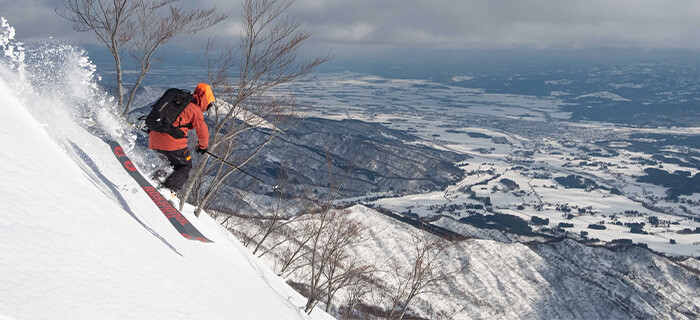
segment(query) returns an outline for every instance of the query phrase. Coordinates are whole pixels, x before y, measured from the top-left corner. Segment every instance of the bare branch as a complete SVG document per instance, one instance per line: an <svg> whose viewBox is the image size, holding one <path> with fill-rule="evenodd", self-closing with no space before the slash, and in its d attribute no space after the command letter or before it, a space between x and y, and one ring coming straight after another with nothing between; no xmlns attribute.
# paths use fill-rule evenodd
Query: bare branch
<svg viewBox="0 0 700 320"><path fill-rule="evenodd" d="M179 34L193 34L210 27L224 20L229 15L218 13L217 8L187 10L182 7L173 5L179 0L63 0L63 8L56 8L56 14L72 22L75 30L80 32L93 31L97 37L107 48L113 56L116 68L117 94L117 105L119 109L123 109L123 117L129 112L135 93L144 77L150 69L153 62L159 60L154 54L158 47L166 43ZM126 106L123 105L123 85L121 63L121 52L123 48L128 49L140 66L140 72L135 84L131 88Z"/></svg>
<svg viewBox="0 0 700 320"><path fill-rule="evenodd" d="M299 58L298 51L304 41L309 37L310 33L301 31L299 22L285 15L294 0L244 0L242 13L243 31L239 49L235 50L231 47L216 56L213 51L213 41L207 47L207 62L209 79L217 95L210 134L209 149L241 167L253 160L265 146L286 129L296 124L294 97L290 94L274 92L275 88L282 84L286 84L306 75L319 65L329 60L331 56L321 56L308 61L303 61ZM224 181L236 173L232 168L221 169L214 178L207 181L207 188L199 188L206 193L195 197L191 196L196 184L203 182L202 177L214 166L221 166L221 164L207 164L208 155L204 155L192 171L191 178L182 190L183 198L187 199L198 198L196 216L206 207L216 193L225 185ZM234 152L238 143L232 143L248 130L259 130L267 133L267 137L247 154Z"/></svg>
<svg viewBox="0 0 700 320"><path fill-rule="evenodd" d="M421 230L412 233L412 252L409 269L405 271L398 265L393 268L393 273L397 288L390 296L392 303L390 310L389 319L402 319L407 311L412 301L417 297L423 294L430 292L441 284L449 281L457 274L462 272L466 269L466 265L454 270L444 270L442 266L441 261L447 258L447 251L453 243L449 241Z"/></svg>

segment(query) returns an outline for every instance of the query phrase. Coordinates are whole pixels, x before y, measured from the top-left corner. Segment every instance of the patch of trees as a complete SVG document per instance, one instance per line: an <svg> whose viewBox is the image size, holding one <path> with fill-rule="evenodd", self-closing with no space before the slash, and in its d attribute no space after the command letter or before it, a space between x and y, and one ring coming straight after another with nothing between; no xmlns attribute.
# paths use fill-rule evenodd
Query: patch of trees
<svg viewBox="0 0 700 320"><path fill-rule="evenodd" d="M469 224L480 228L501 230L516 234L531 236L536 235L532 232L532 228L528 224L528 222L519 217L513 215L496 213L498 214L488 215L477 214L459 219L459 222Z"/></svg>
<svg viewBox="0 0 700 320"><path fill-rule="evenodd" d="M632 228L642 228L646 225L645 224L644 222L628 222L624 223L624 226Z"/></svg>
<svg viewBox="0 0 700 320"><path fill-rule="evenodd" d="M668 188L667 194L670 199L677 200L679 195L689 195L700 192L700 173L696 174L691 179L689 174L677 171L673 173L670 173L664 170L653 168L648 168L644 170L646 175L638 178L637 181L650 183L662 186Z"/></svg>
<svg viewBox="0 0 700 320"><path fill-rule="evenodd" d="M651 139L663 142L663 145L680 145L700 149L700 136L692 135L672 135L653 133L635 133L630 136L630 138L637 139ZM660 148L656 148L657 151Z"/></svg>
<svg viewBox="0 0 700 320"><path fill-rule="evenodd" d="M555 208L555 210L564 212L566 213L571 212L571 208L567 205L569 204L562 204L564 205L557 204Z"/></svg>
<svg viewBox="0 0 700 320"><path fill-rule="evenodd" d="M600 189L609 191L612 194L618 195L622 195L621 191L615 188L602 185L598 185L595 181L576 175L570 175L565 177L560 177L554 178L557 182L566 188L572 188L592 190L593 189Z"/></svg>
<svg viewBox="0 0 700 320"><path fill-rule="evenodd" d="M537 179L551 179L551 174L547 172L537 172L532 175L532 178Z"/></svg>
<svg viewBox="0 0 700 320"><path fill-rule="evenodd" d="M546 218L544 219L537 216L532 216L531 219L531 223L534 225L548 225L550 221L548 218Z"/></svg>
<svg viewBox="0 0 700 320"><path fill-rule="evenodd" d="M671 221L667 220L661 220L656 216L651 216L647 218L649 223L650 224L655 227L667 227L671 225L672 223Z"/></svg>
<svg viewBox="0 0 700 320"><path fill-rule="evenodd" d="M606 226L599 224L589 224L588 227L590 229L601 230L605 230L606 228Z"/></svg>
<svg viewBox="0 0 700 320"><path fill-rule="evenodd" d="M603 150L599 150L587 154L590 156L595 157L604 157L608 158L615 157L619 155L619 153L613 150L607 150L608 153L602 153Z"/></svg>
<svg viewBox="0 0 700 320"><path fill-rule="evenodd" d="M523 197L531 194L531 192L527 192L524 190L521 189L513 192L512 191L512 195L518 197Z"/></svg>
<svg viewBox="0 0 700 320"><path fill-rule="evenodd" d="M651 225L656 226L659 224L659 218L656 216L652 216L648 217L648 220Z"/></svg>
<svg viewBox="0 0 700 320"><path fill-rule="evenodd" d="M576 175L570 175L565 177L556 177L555 179L558 183L567 188L587 189L590 188L597 188L598 186L595 181Z"/></svg>
<svg viewBox="0 0 700 320"><path fill-rule="evenodd" d="M610 242L613 244L631 245L633 244L633 240L632 239L628 239L622 238L620 239L614 239Z"/></svg>
<svg viewBox="0 0 700 320"><path fill-rule="evenodd" d="M520 186L514 181L510 179L506 178L504 178L500 180L500 183L510 190L520 189L519 188Z"/></svg>
<svg viewBox="0 0 700 320"><path fill-rule="evenodd" d="M452 214L460 214L460 211L465 211L469 213L476 212L473 210L483 210L484 206L480 204L467 203L459 204L454 203L450 204L436 205L431 205L427 208L437 214L441 214L446 212Z"/></svg>
<svg viewBox="0 0 700 320"><path fill-rule="evenodd" d="M493 143L498 144L507 144L509 143L507 139L508 138L502 137L493 137L492 140ZM533 151L530 155L530 156L535 153Z"/></svg>
<svg viewBox="0 0 700 320"><path fill-rule="evenodd" d="M597 162L593 162L583 161L578 165L584 166L588 166L593 167L598 165L598 163Z"/></svg>
<svg viewBox="0 0 700 320"><path fill-rule="evenodd" d="M647 232L643 230L643 227L631 227L630 232L630 233L639 234L644 234L644 235L648 234Z"/></svg>
<svg viewBox="0 0 700 320"><path fill-rule="evenodd" d="M492 149L486 149L488 148L480 147L482 148L477 148L473 150L477 152L478 152L482 154L491 154ZM495 151L495 148L494 149Z"/></svg>
<svg viewBox="0 0 700 320"><path fill-rule="evenodd" d="M659 164L658 161L646 159L641 157L634 157L629 160L637 161L636 162L637 164L651 166L655 166Z"/></svg>
<svg viewBox="0 0 700 320"><path fill-rule="evenodd" d="M680 166L693 168L697 166L692 165L694 164L689 163L677 158L667 157L657 154L658 155L654 155L651 157L655 160L660 161L665 163L676 164ZM695 164L698 165L698 163Z"/></svg>
<svg viewBox="0 0 700 320"><path fill-rule="evenodd" d="M694 230L689 228L685 228L676 232L679 234L700 234L700 227L696 227Z"/></svg>
<svg viewBox="0 0 700 320"><path fill-rule="evenodd" d="M479 132L467 132L468 135L472 138L479 138L488 139L493 137Z"/></svg>
<svg viewBox="0 0 700 320"><path fill-rule="evenodd" d="M574 226L574 224L570 223L560 222L558 226L561 228L573 228Z"/></svg>
<svg viewBox="0 0 700 320"><path fill-rule="evenodd" d="M477 195L473 192L471 192L469 198L472 199L483 202L485 206L490 206L492 205L490 197L483 197L475 196Z"/></svg>
<svg viewBox="0 0 700 320"><path fill-rule="evenodd" d="M625 210L624 213L624 215L629 217L630 216L642 216L642 215L639 211L635 210Z"/></svg>

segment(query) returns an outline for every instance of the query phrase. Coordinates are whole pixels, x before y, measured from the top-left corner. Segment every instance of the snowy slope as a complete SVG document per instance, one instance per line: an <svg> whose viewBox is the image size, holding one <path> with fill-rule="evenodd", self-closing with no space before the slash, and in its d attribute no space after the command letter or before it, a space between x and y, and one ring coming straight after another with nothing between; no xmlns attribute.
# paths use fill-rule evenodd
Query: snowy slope
<svg viewBox="0 0 700 320"><path fill-rule="evenodd" d="M696 270L698 260L691 258L682 262L675 262L640 247L620 248L616 250L588 247L572 240L563 240L550 243L524 244L472 238L454 243L440 262L443 270L459 270L466 265L464 271L456 274L452 280L427 294L419 296L411 308L411 313L427 319L696 319L700 313L700 271ZM411 257L413 245L412 234L419 230L364 206L357 205L348 209L348 217L364 226L362 240L355 248L366 262L374 263L377 268L386 272L371 293L363 299L363 303L373 306L388 307L384 292L393 292L397 290L391 274L397 270L406 273L413 264ZM290 277L297 282L305 282L304 270L300 270ZM275 254L265 255L271 264L279 263ZM346 292L340 292L337 301L347 300Z"/></svg>
<svg viewBox="0 0 700 320"><path fill-rule="evenodd" d="M416 307L418 314L430 318L441 312L451 314L451 319L523 319L649 319L694 319L700 311L700 280L698 273L686 270L667 259L642 248L631 248L617 252L602 248L590 248L571 240L530 246L519 243L507 243L491 240L469 239L455 244L449 259L442 260L445 270L454 270L465 260L470 264L463 274L457 275L453 281L438 292L425 295L419 299L432 308ZM412 228L365 207L358 206L351 208L351 217L367 225L369 239L361 249L369 259L405 260L406 253L396 249L410 246L411 240L406 231Z"/></svg>
<svg viewBox="0 0 700 320"><path fill-rule="evenodd" d="M0 319L323 319L332 318L319 310L310 317L303 312L305 300L251 254L223 228L205 214L196 220L188 207L184 214L214 243L203 243L187 240L177 233L164 216L119 164L104 141L94 136L73 121L71 113L62 108L74 101L45 90L38 90L3 64L0 68L0 103L5 124L0 139L1 154L0 163ZM83 80L71 82L75 89L89 91Z"/></svg>

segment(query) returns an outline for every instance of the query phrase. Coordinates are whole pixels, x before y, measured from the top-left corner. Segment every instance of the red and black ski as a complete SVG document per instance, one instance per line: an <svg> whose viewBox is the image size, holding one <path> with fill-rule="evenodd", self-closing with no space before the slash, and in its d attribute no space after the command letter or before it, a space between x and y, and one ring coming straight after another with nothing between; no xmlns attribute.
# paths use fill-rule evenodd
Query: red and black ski
<svg viewBox="0 0 700 320"><path fill-rule="evenodd" d="M132 162L126 155L121 146L115 141L108 141L113 152L122 165L163 213L179 233L184 237L191 240L197 240L203 242L213 242L201 234L186 218L151 185L151 183L142 176Z"/></svg>

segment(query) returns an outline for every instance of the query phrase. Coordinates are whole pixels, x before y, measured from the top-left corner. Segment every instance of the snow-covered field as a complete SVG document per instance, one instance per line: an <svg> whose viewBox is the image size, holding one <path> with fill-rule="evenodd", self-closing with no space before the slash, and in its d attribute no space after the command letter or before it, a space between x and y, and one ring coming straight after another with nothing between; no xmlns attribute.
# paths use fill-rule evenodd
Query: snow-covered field
<svg viewBox="0 0 700 320"><path fill-rule="evenodd" d="M608 163L620 163L619 167L595 168L583 166L567 166L565 148L555 143L556 149L535 153L532 158L533 163L520 163L508 155L514 151L524 149L516 144L508 145L492 144L491 140L465 137L462 144L456 145L453 138L447 137L450 149L460 151L474 156L461 167L470 173L463 181L440 192L379 199L371 203L397 212L412 213L424 217L435 216L437 208L458 204L481 204L466 193L459 190L469 185L477 197L489 197L494 211L518 216L529 222L532 216L550 219L549 228L555 227L560 223L573 223L573 227L566 230L572 234L578 234L582 231L588 232L588 237L606 241L617 239L631 239L636 243L645 243L652 249L672 255L700 256L700 234L683 234L678 232L687 228L693 230L700 226L700 222L693 220L691 216L661 212L647 208L643 204L646 197L651 195L664 196L665 188L643 183L637 183L633 177L644 174L642 168L635 166L626 167L622 165L625 160L638 155L633 153L598 160ZM566 176L571 174L580 175L621 190L623 194L613 194L609 191L598 189L593 190L566 188L552 178ZM649 234L633 234L624 223L646 223L644 230ZM486 155L472 152L470 148L486 148L490 144L496 148ZM500 182L504 178L516 183L519 187L512 191ZM596 224L603 220L607 230L595 230L587 228L589 224ZM655 227L650 225L648 220L652 216L668 223ZM468 215L466 208L449 213L456 219ZM559 209L564 206L572 210L573 217L567 218L568 214ZM678 204L669 203L668 212L674 212ZM551 155L552 150L565 151L560 155ZM700 208L690 207L696 214L700 217ZM494 178L484 184L478 183ZM670 244L672 238L677 244ZM578 209L586 210L579 214Z"/></svg>
<svg viewBox="0 0 700 320"><path fill-rule="evenodd" d="M449 187L444 191L421 195L413 195L376 200L375 204L400 212L412 212L428 218L435 212L429 207L455 204L474 203L469 195L458 191L460 187L472 185L476 196L489 197L496 211L516 215L528 221L534 216L551 219L549 227L556 226L561 222L575 224L568 231L575 234L585 231L589 233L589 237L607 241L624 238L649 245L652 249L674 255L700 256L700 234L682 234L677 232L687 228L694 229L700 226L691 216L661 212L647 208L643 204L647 197L653 195L664 196L666 189L654 185L636 182L633 177L644 174L639 166L622 164L641 154L631 152L612 158L593 158L587 162L603 162L609 164L605 168L567 165L568 149L555 142L551 142L548 151L536 152L532 157L533 163L520 163L502 154L503 145L495 145L497 149L488 155L471 154L475 157L462 169L475 172L457 185ZM609 191L599 189L589 190L563 187L552 178L571 174L580 175L621 190L623 194L613 194ZM645 223L647 235L632 234L625 223ZM479 146L485 139L467 139L462 149L451 147L467 153L468 146ZM651 215L669 223L659 227L650 226L648 219ZM500 182L501 178L511 180L520 187L516 190L510 190ZM604 220L607 230L593 230L586 227ZM573 219L556 207L567 206L574 211ZM688 170L695 175L696 170L668 165L671 170ZM474 184L498 176L482 186ZM679 204L669 204L668 212L679 212L672 209ZM458 218L467 212L463 210L454 214ZM696 214L700 214L699 207L690 207ZM585 209L584 213L578 213L577 209ZM513 151L520 148L513 144ZM669 244L672 238L677 244ZM553 154L556 149L561 155Z"/></svg>
<svg viewBox="0 0 700 320"><path fill-rule="evenodd" d="M400 114L402 118L416 116L422 120L426 120L431 116L439 116L445 112L457 117L473 115L492 115L543 121L549 117L567 119L570 114L557 110L562 101L552 97L542 97L488 93L481 89L472 89L445 85L424 80L410 79L391 79L348 72L329 74L319 74L312 80L296 83L285 89L297 93L299 104L318 106L311 114L329 118L348 118L373 121L375 117L390 114Z"/></svg>
<svg viewBox="0 0 700 320"><path fill-rule="evenodd" d="M413 133L422 139L411 143L422 144L467 155L473 158L458 165L467 172L473 172L462 181L439 192L385 198L369 202L397 212L417 214L423 218L436 215L436 207L480 203L459 189L470 187L477 197L489 197L493 205L492 212L513 214L529 221L532 216L551 219L546 228L556 228L560 222L573 223L574 227L565 229L575 239L585 230L588 238L606 241L627 239L646 244L652 249L672 255L700 256L700 233L678 233L685 228L696 230L700 225L700 205L665 201L666 188L648 183L637 182L637 177L644 175L644 169L656 167L633 159L649 159L650 155L625 149L629 145L610 143L619 154L595 154L589 151L600 149L593 142L604 137L626 136L635 133L697 134L697 128L671 129L640 129L595 122L575 123L567 121L569 115L560 111L561 102L558 98L486 93L482 90L457 87L424 80L406 79L392 79L352 73L319 75L314 80L295 84L290 90L297 92L300 102L317 106L310 115L336 119L350 118L381 123L391 128ZM609 190L599 188L587 189L565 188L554 179L574 175L590 179ZM670 172L681 170L695 176L700 170L665 162L663 167ZM606 91L578 97L621 100L627 100ZM648 234L632 234L625 223L646 223L644 230ZM500 179L509 179L518 185L517 190L507 190ZM606 230L589 229L587 225L602 222L606 225ZM656 217L665 223L653 227L649 222L649 217ZM467 215L466 210L451 212L456 219ZM700 194L681 196L683 201L697 199ZM560 208L571 208L574 216L570 218ZM617 189L622 194L612 194L611 188ZM473 185L490 179L494 179L482 185Z"/></svg>
<svg viewBox="0 0 700 320"><path fill-rule="evenodd" d="M0 139L3 155L0 162L0 319L323 319L332 318L319 309L308 316L303 311L305 300L248 251L226 230L204 213L198 220L188 207L183 214L214 243L201 243L183 238L120 165L105 142L89 132L79 122L89 122L128 146L129 142L109 115L102 113L108 109L100 100L101 94L93 82L89 61L79 50L61 46L49 47L42 54L56 60L43 62L54 64L56 69L47 70L28 61L26 78L4 57L0 58L0 92L5 123ZM60 75L56 81L46 82L46 71ZM134 149L126 152L135 158L146 158L154 155L137 155ZM4 32L5 40L18 46L9 36L10 32ZM89 119L80 118L85 114L96 116Z"/></svg>

